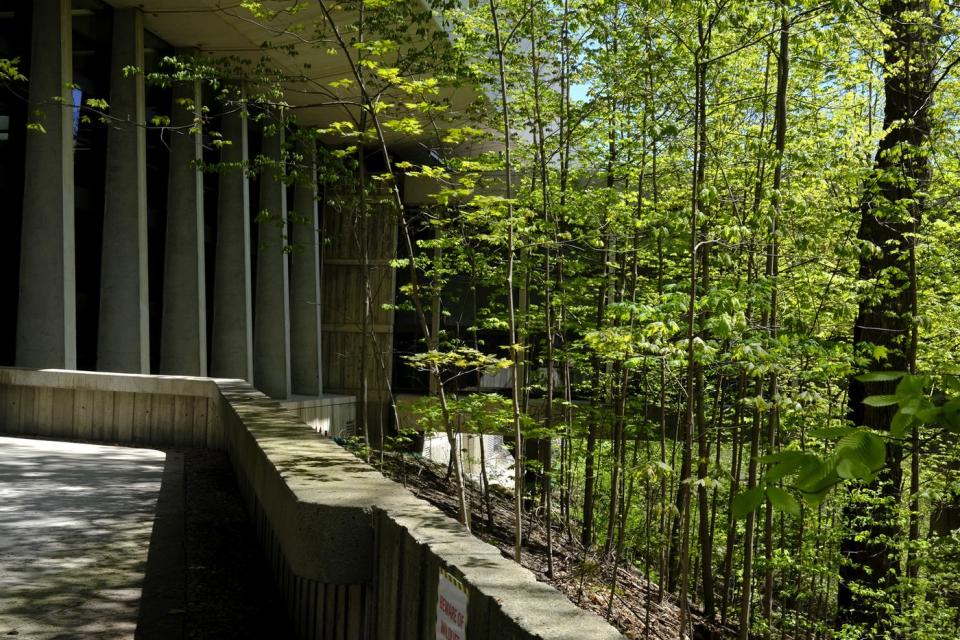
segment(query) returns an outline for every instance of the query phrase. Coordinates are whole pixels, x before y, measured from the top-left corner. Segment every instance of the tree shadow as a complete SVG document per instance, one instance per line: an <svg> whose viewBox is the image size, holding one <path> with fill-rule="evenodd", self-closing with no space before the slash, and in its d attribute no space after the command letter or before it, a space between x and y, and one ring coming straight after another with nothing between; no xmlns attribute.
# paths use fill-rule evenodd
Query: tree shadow
<svg viewBox="0 0 960 640"><path fill-rule="evenodd" d="M154 450L16 438L0 438L0 636L49 640L135 638L145 640L289 637L287 615L258 546L225 453L205 450Z"/></svg>
<svg viewBox="0 0 960 640"><path fill-rule="evenodd" d="M0 585L0 633L33 638L130 638L134 633L156 501L167 456L163 452L50 441L0 438Z"/></svg>

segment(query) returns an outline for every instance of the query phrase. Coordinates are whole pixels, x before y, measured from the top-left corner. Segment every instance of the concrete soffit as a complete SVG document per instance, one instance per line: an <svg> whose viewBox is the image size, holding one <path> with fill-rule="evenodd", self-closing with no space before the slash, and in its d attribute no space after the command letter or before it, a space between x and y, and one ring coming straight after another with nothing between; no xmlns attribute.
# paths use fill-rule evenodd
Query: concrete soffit
<svg viewBox="0 0 960 640"><path fill-rule="evenodd" d="M285 97L295 110L299 122L310 126L322 126L345 117L343 105L327 106L317 104L329 100L318 93L318 89L328 89L330 82L351 76L349 64L341 52L331 53L335 46L325 39L321 41L310 29L290 30L293 25L324 25L324 17L318 2L309 2L294 15L281 13L271 20L258 20L236 0L107 0L114 8L139 7L144 13L144 27L176 48L195 48L203 55L218 57L232 56L254 62L267 58L291 80L287 84ZM473 87L463 87L449 94L454 110L465 109L478 95ZM355 12L338 11L338 22L346 32L354 22ZM390 141L391 145L415 145L418 141L410 136L394 135ZM289 8L291 2L267 1L266 7L279 10ZM289 55L290 46L296 50L296 56ZM440 21L436 20L436 28L442 28Z"/></svg>

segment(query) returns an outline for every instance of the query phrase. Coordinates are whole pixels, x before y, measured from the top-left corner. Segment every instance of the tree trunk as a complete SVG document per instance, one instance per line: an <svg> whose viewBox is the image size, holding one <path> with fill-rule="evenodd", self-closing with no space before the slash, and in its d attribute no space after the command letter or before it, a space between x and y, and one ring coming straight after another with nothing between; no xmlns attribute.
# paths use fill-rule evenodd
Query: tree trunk
<svg viewBox="0 0 960 640"><path fill-rule="evenodd" d="M879 13L888 31L884 35L884 134L875 157L873 175L861 199L858 239L877 248L860 254L858 279L872 290L860 300L853 335L854 355L867 361L864 370L912 370L915 356L911 349L912 311L916 294L909 282L912 235L923 215L923 197L930 174L929 161L925 147L930 135L932 48L939 38L928 0L882 0ZM899 579L897 540L901 535L896 515L902 483L902 447L893 443L887 445L887 465L870 488L883 499L873 508L853 504L843 515L858 533L841 539L840 549L844 560L840 570L837 625L862 625L864 634L885 635L891 615L870 597L861 595L864 589L894 593ZM893 393L896 382L861 382L852 376L849 382L848 415L854 425L887 431L896 407L869 407L862 402L867 396Z"/></svg>
<svg viewBox="0 0 960 640"><path fill-rule="evenodd" d="M779 50L777 62L777 82L774 117L776 155L772 182L773 194L773 213L770 222L767 263L767 276L770 283L770 305L768 319L768 335L772 343L777 339L779 256L779 225L782 209L782 200L781 192L783 172L783 159L786 141L787 91L789 76L789 54L790 24L786 0L780 0L780 21ZM762 604L763 614L767 622L767 638L772 625L773 595L773 504L768 500L765 507L764 540L766 559ZM767 418L767 455L775 451L779 427L779 381L777 371L775 367L769 374L769 396L771 405Z"/></svg>
<svg viewBox="0 0 960 640"><path fill-rule="evenodd" d="M698 298L698 249L709 245L700 242L702 206L700 195L704 179L706 103L705 88L705 76L708 64L700 59L705 55L706 36L703 18L699 16L697 25L699 45L694 54L695 88L694 115L694 144L689 239L690 261L687 321L687 333L686 410L679 491L678 496L680 519L683 528L680 533L679 584L680 633L682 638L689 620L689 566L690 562L691 476L693 438L697 423L695 407L698 381L702 381L701 365L695 350L697 333L696 310Z"/></svg>
<svg viewBox="0 0 960 640"><path fill-rule="evenodd" d="M517 351L517 328L513 288L515 249L514 207L512 201L512 175L510 154L511 148L511 128L509 114L504 44L500 31L498 14L496 4L490 0L489 5L495 33L495 42L498 64L501 106L503 114L503 131L505 174L505 186L509 220L508 235L506 292L509 328L510 354L513 361L512 374L512 424L515 441L514 448L514 512L515 521L514 542L514 558L517 563L521 561L522 527L522 515L521 510L523 478L523 447L520 414L520 355Z"/></svg>

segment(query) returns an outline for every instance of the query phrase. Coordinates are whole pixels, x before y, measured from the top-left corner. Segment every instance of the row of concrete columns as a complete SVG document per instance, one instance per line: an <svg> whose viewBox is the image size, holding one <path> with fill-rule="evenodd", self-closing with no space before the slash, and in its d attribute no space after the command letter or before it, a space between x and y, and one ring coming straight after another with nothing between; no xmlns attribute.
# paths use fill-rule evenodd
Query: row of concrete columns
<svg viewBox="0 0 960 640"><path fill-rule="evenodd" d="M276 163L261 176L259 209L270 213L259 217L255 306L251 288L250 196L247 175L241 168L220 173L210 366L207 361L204 219L201 134L189 131L201 112L202 97L199 82L180 82L173 87L168 188L159 374L244 378L272 397L321 394L318 215L315 184L296 185L293 208L299 221L292 240L301 248L287 259L287 211L282 128L263 136L263 154ZM35 0L30 78L30 113L36 113L45 132L31 132L27 138L16 359L18 366L41 368L76 368L73 159L71 0ZM114 119L108 133L97 362L98 371L149 373L149 343L145 105L143 76L124 74L124 67L143 68L143 24L140 9L119 9L114 12L113 54L111 64L110 116ZM232 143L221 148L223 163L242 163L249 159L247 115L240 109L223 117L223 133ZM305 149L304 156L313 162L313 150Z"/></svg>

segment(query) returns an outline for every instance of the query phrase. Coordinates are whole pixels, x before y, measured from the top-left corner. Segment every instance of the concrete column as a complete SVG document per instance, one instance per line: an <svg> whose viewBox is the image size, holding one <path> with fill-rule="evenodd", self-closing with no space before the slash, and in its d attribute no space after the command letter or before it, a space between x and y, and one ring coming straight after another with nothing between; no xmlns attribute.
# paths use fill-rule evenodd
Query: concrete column
<svg viewBox="0 0 960 640"><path fill-rule="evenodd" d="M199 80L174 83L170 142L163 301L161 335L160 374L207 375L206 338L205 283L202 173L196 164L202 159L201 134L188 132L191 125L200 117L201 89ZM178 55L190 55L189 52L177 51ZM185 107L185 101L192 104L192 108Z"/></svg>
<svg viewBox="0 0 960 640"><path fill-rule="evenodd" d="M149 373L148 238L147 231L146 154L144 82L142 73L126 75L123 68L130 66L143 69L143 20L141 10L134 8L114 10L111 70L110 113L116 120L108 131L104 221L102 250L100 304L97 351L97 368L101 371Z"/></svg>
<svg viewBox="0 0 960 640"><path fill-rule="evenodd" d="M322 394L321 364L320 285L320 225L317 200L315 143L311 140L301 145L305 176L295 184L293 209L296 218L292 225L292 242L294 250L291 256L291 295L290 310L292 351L291 356L292 378L292 390L294 394L314 396Z"/></svg>
<svg viewBox="0 0 960 640"><path fill-rule="evenodd" d="M258 241L254 335L254 384L260 391L274 398L287 398L290 394L289 286L288 262L285 251L287 214L286 188L282 180L283 166L263 169L260 179L260 212L258 218ZM262 153L265 157L279 163L283 162L283 133L279 125L275 132L263 136Z"/></svg>
<svg viewBox="0 0 960 640"><path fill-rule="evenodd" d="M211 376L253 380L252 318L250 252L250 213L249 190L246 168L248 157L248 123L245 109L238 107L236 111L224 115L221 129L225 140L232 143L221 147L221 161L227 167L219 173L218 217L213 309Z"/></svg>
<svg viewBox="0 0 960 640"><path fill-rule="evenodd" d="M69 85L72 81L72 20L70 0L34 0L33 14L29 95L29 121L44 129L28 131L25 154L25 177L19 282L20 293L17 319L16 364L23 367L72 369L76 367L75 252L74 243L73 98Z"/></svg>

